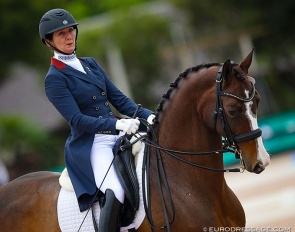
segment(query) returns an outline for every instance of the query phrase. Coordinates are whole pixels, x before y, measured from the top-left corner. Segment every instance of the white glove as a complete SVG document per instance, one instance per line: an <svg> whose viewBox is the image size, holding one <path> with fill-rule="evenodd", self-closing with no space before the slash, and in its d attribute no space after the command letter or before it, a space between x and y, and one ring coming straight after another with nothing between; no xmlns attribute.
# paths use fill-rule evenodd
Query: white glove
<svg viewBox="0 0 295 232"><path fill-rule="evenodd" d="M135 119L121 119L116 122L116 129L128 133L126 134L136 133L139 128L140 122L137 118Z"/></svg>
<svg viewBox="0 0 295 232"><path fill-rule="evenodd" d="M147 118L147 122L151 125L154 124L154 121L153 121L155 117L155 116L156 115L152 114Z"/></svg>

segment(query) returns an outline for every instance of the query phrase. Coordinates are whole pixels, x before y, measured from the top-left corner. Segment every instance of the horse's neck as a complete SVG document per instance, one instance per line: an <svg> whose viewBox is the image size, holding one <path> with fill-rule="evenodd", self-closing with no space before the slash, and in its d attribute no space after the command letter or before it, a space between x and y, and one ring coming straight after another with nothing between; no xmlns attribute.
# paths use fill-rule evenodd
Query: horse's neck
<svg viewBox="0 0 295 232"><path fill-rule="evenodd" d="M199 152L204 152L218 150L222 149L221 142L221 137L215 131L211 130L205 125L200 112L196 112L196 108L195 101L191 99L189 93L193 92L188 88L193 88L191 83L187 83L187 86L183 86L175 94L171 96L171 102L167 102L159 121L158 135L158 139L161 147L182 151ZM180 167L184 168L177 175L181 176L182 179L188 179L189 183L191 178L195 178L199 179L200 183L203 182L210 188L220 187L223 183L224 177L222 173L215 173L186 164L167 155L165 155L165 161L167 164L167 172L174 173ZM223 169L223 162L222 155L185 155L185 156L177 154L180 157L188 161L205 167L209 167L219 169ZM215 177L209 183L207 177L211 177ZM213 119L213 110L212 112L212 121ZM194 177L191 176L193 173Z"/></svg>
<svg viewBox="0 0 295 232"><path fill-rule="evenodd" d="M185 151L189 151L202 152L216 150L221 149L221 140L220 136L213 131L208 130L203 124L201 124L199 120L197 120L194 114L194 120L190 120L189 118L173 119L166 123L166 121L160 126L159 131L159 140L163 146L179 150Z"/></svg>
<svg viewBox="0 0 295 232"><path fill-rule="evenodd" d="M177 122L177 119L169 121L164 119L167 123L163 122L159 129L159 140L160 146L171 149L180 151L199 152L215 151L221 149L221 139L216 133L208 130L197 120L192 120L186 123L184 119ZM224 183L224 178L223 174L202 169L184 163L163 153L166 167L166 172L172 174L176 172L180 179L189 181L188 182L187 188L196 189L196 184L204 187L204 185L210 189L219 189ZM213 154L207 155L185 155L175 154L178 156L190 162L206 167L218 169L224 169L222 155Z"/></svg>

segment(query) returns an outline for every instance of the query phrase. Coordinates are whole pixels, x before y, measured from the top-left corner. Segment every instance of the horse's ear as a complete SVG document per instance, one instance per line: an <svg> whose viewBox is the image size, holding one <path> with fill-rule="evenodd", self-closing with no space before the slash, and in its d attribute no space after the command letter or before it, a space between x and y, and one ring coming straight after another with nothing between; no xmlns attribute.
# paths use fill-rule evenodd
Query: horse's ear
<svg viewBox="0 0 295 232"><path fill-rule="evenodd" d="M246 75L248 74L248 70L252 62L252 58L254 50L254 47L252 50L244 60L244 61L241 62L240 67L242 70Z"/></svg>
<svg viewBox="0 0 295 232"><path fill-rule="evenodd" d="M226 81L224 82L229 83L231 78L232 69L232 65L230 59L228 59L223 65L222 74L222 78Z"/></svg>

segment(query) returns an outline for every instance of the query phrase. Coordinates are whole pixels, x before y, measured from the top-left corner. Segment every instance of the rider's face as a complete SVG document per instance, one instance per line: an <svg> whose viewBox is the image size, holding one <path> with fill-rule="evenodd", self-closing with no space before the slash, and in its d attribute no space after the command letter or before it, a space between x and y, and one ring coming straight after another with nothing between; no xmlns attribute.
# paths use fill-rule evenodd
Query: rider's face
<svg viewBox="0 0 295 232"><path fill-rule="evenodd" d="M73 27L68 27L54 32L53 34L52 45L59 49L60 50L65 53L73 53L75 49L76 39L76 29Z"/></svg>

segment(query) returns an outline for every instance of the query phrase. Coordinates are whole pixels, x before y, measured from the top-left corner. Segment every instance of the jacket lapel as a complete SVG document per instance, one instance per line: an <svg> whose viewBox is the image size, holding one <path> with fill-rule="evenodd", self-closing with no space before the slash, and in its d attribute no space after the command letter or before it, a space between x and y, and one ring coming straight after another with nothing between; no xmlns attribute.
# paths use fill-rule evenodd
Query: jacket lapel
<svg viewBox="0 0 295 232"><path fill-rule="evenodd" d="M100 82L96 76L91 70L89 67L84 64L84 62L81 62L86 74L75 69L58 60L53 57L51 59L51 65L55 66L57 69L66 75L70 75L80 79L91 83L97 86L101 89L105 91L105 86L101 83Z"/></svg>

